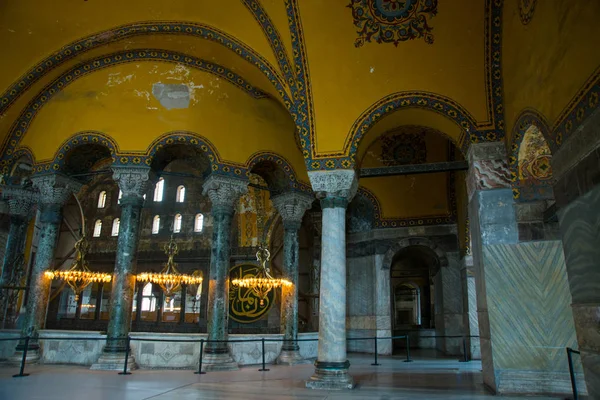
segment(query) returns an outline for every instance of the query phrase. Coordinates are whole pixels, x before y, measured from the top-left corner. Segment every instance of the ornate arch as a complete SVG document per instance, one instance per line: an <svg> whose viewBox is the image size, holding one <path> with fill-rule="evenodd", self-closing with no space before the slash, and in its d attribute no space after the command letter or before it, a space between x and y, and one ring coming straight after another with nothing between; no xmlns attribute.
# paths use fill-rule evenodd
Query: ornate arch
<svg viewBox="0 0 600 400"><path fill-rule="evenodd" d="M533 127L542 135L546 145L549 146L551 139L551 131L545 117L535 109L529 108L522 111L513 126L509 162L513 192L513 196L515 200L528 201L547 199L553 198L553 190L551 181L532 180L524 182L520 179L520 159L519 155L528 131ZM547 168L550 169L550 163L547 161Z"/></svg>
<svg viewBox="0 0 600 400"><path fill-rule="evenodd" d="M423 246L434 252L438 260L440 267L448 267L448 260L445 252L439 248L436 244L429 239L421 237L412 237L403 239L392 245L385 254L384 257L382 267L384 269L390 269L394 258L397 253L403 249L410 246Z"/></svg>
<svg viewBox="0 0 600 400"><path fill-rule="evenodd" d="M311 188L308 184L298 181L296 173L294 169L287 159L275 153L269 152L258 152L251 155L246 162L245 166L248 172L249 172L257 165L264 162L269 162L274 164L283 171L287 179L287 183L290 190L297 190L305 192L311 192Z"/></svg>

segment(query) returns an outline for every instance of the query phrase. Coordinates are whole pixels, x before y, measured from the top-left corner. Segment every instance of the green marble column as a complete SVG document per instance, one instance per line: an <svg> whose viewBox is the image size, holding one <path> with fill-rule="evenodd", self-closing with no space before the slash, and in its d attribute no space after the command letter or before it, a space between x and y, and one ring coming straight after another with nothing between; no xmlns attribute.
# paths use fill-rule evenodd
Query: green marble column
<svg viewBox="0 0 600 400"><path fill-rule="evenodd" d="M45 277L44 273L54 267L55 251L60 231L60 227L62 220L62 208L69 198L81 188L80 184L60 174L50 174L32 177L33 187L39 191L39 236L35 261L32 269L25 317L21 335L30 337L27 360L31 363L40 359L39 346L39 330L43 328L45 322L51 283L49 279ZM17 354L13 357L18 360L25 345L22 341L17 347Z"/></svg>
<svg viewBox="0 0 600 400"><path fill-rule="evenodd" d="M93 364L91 369L98 370L118 370L123 368L127 346L127 338L130 332L135 281L137 248L139 237L140 221L141 213L144 202L143 196L146 192L151 181L151 171L149 167L133 167L113 166L113 176L123 194L120 203L121 208L120 225L116 253L115 268L112 280L112 286L107 335L107 341L103 353L97 363ZM128 362L130 368L135 368L135 359L130 354Z"/></svg>
<svg viewBox="0 0 600 400"><path fill-rule="evenodd" d="M276 363L291 365L306 362L300 355L297 339L298 333L298 291L299 261L299 239L298 234L304 213L311 206L314 199L310 194L290 192L275 196L271 199L282 218L284 226L283 262L283 278L292 282L293 286L289 288L282 288L281 321L281 330L285 341L282 345L282 349Z"/></svg>
<svg viewBox="0 0 600 400"><path fill-rule="evenodd" d="M337 390L354 388L353 378L348 374L349 363L346 350L346 208L348 203L356 193L358 184L355 170L309 171L309 177L314 191L321 200L322 214L322 248L320 290L318 355L313 376L306 383L306 387L314 389Z"/></svg>
<svg viewBox="0 0 600 400"><path fill-rule="evenodd" d="M235 207L241 195L247 192L247 181L213 174L208 177L203 186L203 194L208 195L212 203L213 233L209 279L207 332L209 340L227 340L228 304L228 273L230 265L230 247L231 225ZM208 343L205 348L205 356L203 362L203 370L210 371L234 370L238 368L230 354L226 343Z"/></svg>

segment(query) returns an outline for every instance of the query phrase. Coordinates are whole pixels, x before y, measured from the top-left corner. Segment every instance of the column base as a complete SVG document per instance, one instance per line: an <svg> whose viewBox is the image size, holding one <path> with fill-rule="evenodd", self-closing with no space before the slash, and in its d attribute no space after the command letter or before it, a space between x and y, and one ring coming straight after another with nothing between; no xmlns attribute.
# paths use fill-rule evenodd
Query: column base
<svg viewBox="0 0 600 400"><path fill-rule="evenodd" d="M208 372L213 371L230 371L239 370L239 367L230 354L228 350L226 352L218 353L212 353L204 352L203 358L202 371Z"/></svg>
<svg viewBox="0 0 600 400"><path fill-rule="evenodd" d="M282 349L280 353L275 362L276 364L285 365L290 365L307 364L312 362L303 358L300 354L299 350L286 350Z"/></svg>
<svg viewBox="0 0 600 400"><path fill-rule="evenodd" d="M27 350L26 360L26 364L37 364L41 362L41 356L40 347L32 348ZM23 350L16 350L14 354L6 360L6 364L11 365L20 365L22 361L23 357Z"/></svg>
<svg viewBox="0 0 600 400"><path fill-rule="evenodd" d="M123 371L125 362L125 353L119 352L113 353L107 352L103 352L96 363L92 364L89 370ZM135 359L130 352L127 362L127 370L133 370L137 369Z"/></svg>
<svg viewBox="0 0 600 400"><path fill-rule="evenodd" d="M323 362L315 361L315 373L306 383L306 388L322 390L339 390L354 389L354 380L348 373L349 361L343 362Z"/></svg>

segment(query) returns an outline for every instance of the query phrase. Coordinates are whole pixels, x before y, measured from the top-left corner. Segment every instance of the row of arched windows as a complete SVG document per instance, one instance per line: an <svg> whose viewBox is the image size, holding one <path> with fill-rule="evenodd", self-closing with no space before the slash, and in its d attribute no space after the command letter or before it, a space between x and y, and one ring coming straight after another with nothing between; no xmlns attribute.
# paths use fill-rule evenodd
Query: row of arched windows
<svg viewBox="0 0 600 400"><path fill-rule="evenodd" d="M202 232L204 219L203 214L199 213L194 216L194 232L198 233ZM181 232L183 216L180 214L175 214L173 222L173 233L177 233ZM161 219L159 215L154 215L152 223L152 234L158 234L160 229L160 223ZM111 236L118 236L119 232L120 222L120 218L115 218L112 225ZM102 228L102 221L100 219L96 220L94 227L93 237L100 237Z"/></svg>
<svg viewBox="0 0 600 400"><path fill-rule="evenodd" d="M158 182L156 183L153 198L154 202L160 202L163 200L164 188L164 178L160 178ZM184 185L177 186L176 197L176 203L183 203L185 199L185 192L186 190ZM107 192L105 191L101 191L98 197L97 208L105 208L106 204ZM119 189L118 202L120 202L122 195L122 191ZM146 198L146 195L143 195L144 199Z"/></svg>

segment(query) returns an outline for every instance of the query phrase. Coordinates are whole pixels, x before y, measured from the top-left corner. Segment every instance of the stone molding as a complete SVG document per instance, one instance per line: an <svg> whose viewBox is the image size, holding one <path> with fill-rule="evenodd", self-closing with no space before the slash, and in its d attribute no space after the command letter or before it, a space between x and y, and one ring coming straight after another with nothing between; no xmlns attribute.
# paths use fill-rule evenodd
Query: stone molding
<svg viewBox="0 0 600 400"><path fill-rule="evenodd" d="M408 238L402 239L393 244L385 254L382 265L382 269L390 269L391 267L394 256L402 249L409 246L423 246L428 248L435 253L439 262L439 267L448 267L448 253L440 249L434 242L427 238L414 237L416 238ZM458 261L459 253L455 252L453 257Z"/></svg>
<svg viewBox="0 0 600 400"><path fill-rule="evenodd" d="M233 209L240 197L248 192L248 181L221 175L211 174L206 180L203 185L203 194L204 196L208 195L211 201L213 207L224 207Z"/></svg>
<svg viewBox="0 0 600 400"><path fill-rule="evenodd" d="M2 196L8 206L8 214L12 217L18 217L28 219L32 217L35 204L39 201L39 194L31 189L15 186L7 186L2 186Z"/></svg>
<svg viewBox="0 0 600 400"><path fill-rule="evenodd" d="M133 167L121 166L112 166L111 168L113 172L113 178L118 185L123 194L123 198L131 197L138 198L143 198L143 195L147 192L148 188L152 181L153 174L150 167L140 166Z"/></svg>
<svg viewBox="0 0 600 400"><path fill-rule="evenodd" d="M345 198L348 202L352 200L358 189L358 181L356 172L353 170L343 170L322 171L309 171L308 174L314 192L315 192L318 199L322 199L326 197L340 197Z"/></svg>
<svg viewBox="0 0 600 400"><path fill-rule="evenodd" d="M467 189L469 201L476 191L504 188L511 188L511 172L508 163L506 149L503 142L486 143L471 144L468 155L469 167L467 178Z"/></svg>
<svg viewBox="0 0 600 400"><path fill-rule="evenodd" d="M272 197L271 200L274 206L278 211L282 218L284 225L289 222L301 223L306 210L310 209L314 200L313 196L305 193L295 192L288 192Z"/></svg>
<svg viewBox="0 0 600 400"><path fill-rule="evenodd" d="M55 173L53 174L33 176L31 179L33 183L33 187L39 191L39 204L44 205L63 206L68 200L72 194L74 195L80 191L82 184L64 175Z"/></svg>

